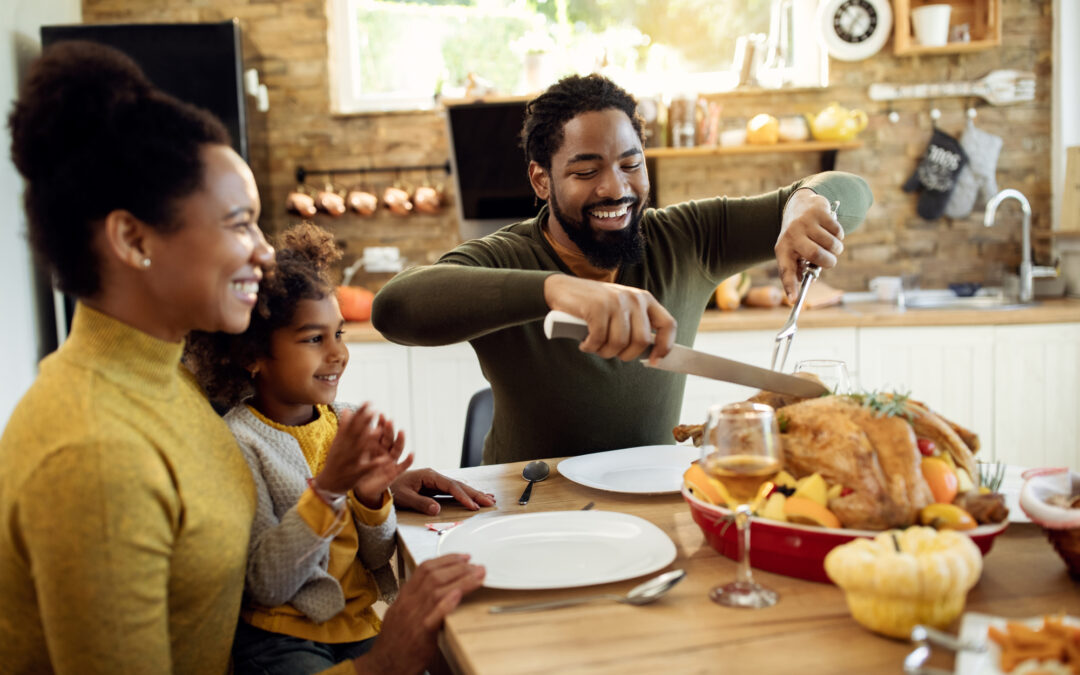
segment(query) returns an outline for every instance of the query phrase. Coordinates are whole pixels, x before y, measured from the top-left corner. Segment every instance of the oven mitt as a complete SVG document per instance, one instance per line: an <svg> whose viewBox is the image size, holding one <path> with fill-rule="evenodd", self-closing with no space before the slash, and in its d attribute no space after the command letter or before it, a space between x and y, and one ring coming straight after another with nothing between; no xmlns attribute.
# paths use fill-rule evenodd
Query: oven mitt
<svg viewBox="0 0 1080 675"><path fill-rule="evenodd" d="M917 206L918 215L927 220L936 220L943 215L946 205L956 185L957 176L967 162L967 156L956 139L935 128L925 153L915 171L903 186L905 192L921 191Z"/></svg>
<svg viewBox="0 0 1080 675"><path fill-rule="evenodd" d="M996 180L996 166L1003 143L1003 138L977 128L970 119L959 142L968 157L969 161L957 178L957 185L946 206L945 215L950 218L967 218L974 208L982 209L989 198L998 192Z"/></svg>

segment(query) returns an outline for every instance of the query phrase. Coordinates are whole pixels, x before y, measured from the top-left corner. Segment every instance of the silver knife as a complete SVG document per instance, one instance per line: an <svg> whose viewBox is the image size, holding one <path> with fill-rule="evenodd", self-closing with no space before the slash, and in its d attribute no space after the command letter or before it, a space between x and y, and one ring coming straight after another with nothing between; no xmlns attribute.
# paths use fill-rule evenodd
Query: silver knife
<svg viewBox="0 0 1080 675"><path fill-rule="evenodd" d="M757 388L777 393L793 395L805 398L812 398L830 393L828 389L819 383L699 351L675 344L669 353L654 366L650 365L647 360L651 347L645 350L639 358L644 365L674 372L700 376ZM588 336L588 328L585 321L561 311L553 310L547 314L544 324L544 332L549 339L566 338L582 341Z"/></svg>

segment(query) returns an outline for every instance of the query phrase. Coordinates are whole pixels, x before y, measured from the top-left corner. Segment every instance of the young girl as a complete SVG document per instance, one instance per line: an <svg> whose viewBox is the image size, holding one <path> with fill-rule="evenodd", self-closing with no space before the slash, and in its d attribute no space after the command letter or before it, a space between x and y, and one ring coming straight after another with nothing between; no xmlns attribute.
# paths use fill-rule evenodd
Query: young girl
<svg viewBox="0 0 1080 675"><path fill-rule="evenodd" d="M286 230L280 241L276 268L262 281L250 328L241 335L192 335L187 359L212 400L231 408L225 417L255 477L258 503L250 541L244 604L234 646L236 673L314 673L369 650L382 625L371 606L381 597L389 599L397 589L390 563L396 524L389 486L412 462L412 455L400 462L405 438L390 421L365 405L354 412L335 401L338 383L349 359L342 337L344 324L328 273L328 267L342 256L330 234L309 223Z"/></svg>

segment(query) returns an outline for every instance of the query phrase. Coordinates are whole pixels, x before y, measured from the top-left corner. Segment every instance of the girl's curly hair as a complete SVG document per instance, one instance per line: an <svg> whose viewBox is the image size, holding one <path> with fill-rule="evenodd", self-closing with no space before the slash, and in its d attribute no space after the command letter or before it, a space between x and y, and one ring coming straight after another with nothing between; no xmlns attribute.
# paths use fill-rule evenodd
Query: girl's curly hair
<svg viewBox="0 0 1080 675"><path fill-rule="evenodd" d="M302 300L319 300L333 292L334 284L330 276L330 267L343 256L331 233L313 224L305 222L290 228L274 240L276 251L276 264L269 269L260 284L256 306L253 310L249 327L241 334L193 332L187 338L184 360L216 409L224 412L255 393L250 368L258 359L270 356L271 337L275 331L292 323L298 303Z"/></svg>

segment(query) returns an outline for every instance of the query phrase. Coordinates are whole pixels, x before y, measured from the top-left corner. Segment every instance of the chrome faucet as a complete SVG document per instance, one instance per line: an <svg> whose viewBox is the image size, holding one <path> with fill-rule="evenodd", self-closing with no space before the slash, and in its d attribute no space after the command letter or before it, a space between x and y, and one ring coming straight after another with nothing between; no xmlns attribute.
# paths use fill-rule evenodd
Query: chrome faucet
<svg viewBox="0 0 1080 675"><path fill-rule="evenodd" d="M1022 246L1021 261L1019 267L1019 302L1024 303L1032 302L1034 295L1034 276L1054 276L1054 268L1033 266L1031 250L1031 211L1030 204L1024 195L1016 189L1004 189L992 197L987 203L984 218L984 225L989 227L995 224L996 211L1002 202L1010 198L1017 200L1020 204L1023 216L1022 223Z"/></svg>

